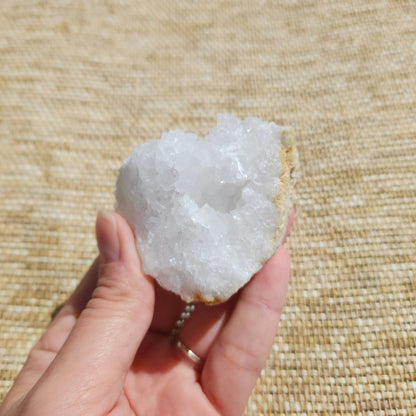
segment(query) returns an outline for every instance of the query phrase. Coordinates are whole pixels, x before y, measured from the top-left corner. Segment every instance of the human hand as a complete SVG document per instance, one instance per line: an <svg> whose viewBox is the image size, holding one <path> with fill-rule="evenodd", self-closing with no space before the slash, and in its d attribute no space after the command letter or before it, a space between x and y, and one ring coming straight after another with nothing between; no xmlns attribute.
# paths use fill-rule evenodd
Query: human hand
<svg viewBox="0 0 416 416"><path fill-rule="evenodd" d="M97 217L96 232L100 255L95 261L75 291L30 353L26 363L0 408L0 416L75 415L241 415L271 348L286 296L289 277L289 254L283 246L240 292L224 303L216 306L198 305L192 315L181 328L180 337L183 343L204 360L202 368L198 368L170 341L167 336L185 305L177 296L160 288L150 277L143 274L132 231L123 218L116 214L105 213Z"/></svg>

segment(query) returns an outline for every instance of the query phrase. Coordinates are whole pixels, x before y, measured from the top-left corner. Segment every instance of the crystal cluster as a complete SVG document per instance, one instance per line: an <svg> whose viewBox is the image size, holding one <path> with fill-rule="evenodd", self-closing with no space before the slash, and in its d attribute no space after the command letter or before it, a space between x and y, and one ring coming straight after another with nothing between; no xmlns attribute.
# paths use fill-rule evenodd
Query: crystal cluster
<svg viewBox="0 0 416 416"><path fill-rule="evenodd" d="M281 213L275 202L278 194L282 166L279 156L284 128L254 117L243 120L227 115L219 115L217 124L203 140L199 140L196 135L178 131L165 132L159 140L153 139L137 147L121 167L116 187L116 210L127 220L134 230L144 272L154 277L162 287L178 294L186 301L197 300L213 303L226 300L251 278L273 254L280 242L274 238L281 219Z"/></svg>

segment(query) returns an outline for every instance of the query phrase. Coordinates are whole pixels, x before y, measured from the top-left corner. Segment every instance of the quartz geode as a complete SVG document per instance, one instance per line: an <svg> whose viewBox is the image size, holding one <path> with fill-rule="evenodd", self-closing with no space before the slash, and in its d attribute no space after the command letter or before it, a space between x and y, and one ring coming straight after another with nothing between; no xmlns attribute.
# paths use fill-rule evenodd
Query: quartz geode
<svg viewBox="0 0 416 416"><path fill-rule="evenodd" d="M227 115L219 115L217 127L213 128L204 140L198 140L196 135L178 131L172 131L163 134L160 140L151 140L137 147L122 165L116 187L116 209L128 222L134 230L144 272L154 277L162 287L178 294L186 301L203 301L207 303L214 303L226 300L249 280L275 252L282 240L293 201L294 173L297 157L289 129L251 117L243 120Z"/></svg>

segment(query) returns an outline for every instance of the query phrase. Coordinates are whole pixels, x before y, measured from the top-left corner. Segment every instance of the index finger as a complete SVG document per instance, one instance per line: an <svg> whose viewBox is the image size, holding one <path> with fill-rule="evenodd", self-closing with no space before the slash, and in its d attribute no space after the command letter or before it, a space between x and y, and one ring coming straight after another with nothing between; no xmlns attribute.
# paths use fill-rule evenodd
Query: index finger
<svg viewBox="0 0 416 416"><path fill-rule="evenodd" d="M201 385L207 396L220 412L225 415L239 415L243 413L249 397L271 349L284 304L288 287L290 262L289 253L282 245L270 260L257 274L242 291L232 314L229 320L212 347L206 361L201 377Z"/></svg>

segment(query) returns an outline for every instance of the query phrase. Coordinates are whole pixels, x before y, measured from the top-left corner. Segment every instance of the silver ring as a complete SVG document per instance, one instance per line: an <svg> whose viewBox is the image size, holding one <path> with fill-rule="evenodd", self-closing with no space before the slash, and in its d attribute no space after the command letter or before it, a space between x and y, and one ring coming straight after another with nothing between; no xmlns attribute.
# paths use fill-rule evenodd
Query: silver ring
<svg viewBox="0 0 416 416"><path fill-rule="evenodd" d="M204 362L205 361L183 343L179 336L180 329L186 320L190 317L196 306L196 302L190 302L192 303L187 303L179 318L170 332L169 337L172 344L185 355L187 359L195 365L195 369L199 369Z"/></svg>
<svg viewBox="0 0 416 416"><path fill-rule="evenodd" d="M184 309L179 318L176 322L169 335L169 338L173 343L177 338L180 330L185 321L189 318L194 310L195 310L196 304L195 302L191 302L186 304Z"/></svg>
<svg viewBox="0 0 416 416"><path fill-rule="evenodd" d="M185 356L195 364L197 365L201 365L203 363L203 359L200 357L183 343L179 338L176 338L175 345L181 352L185 354Z"/></svg>

